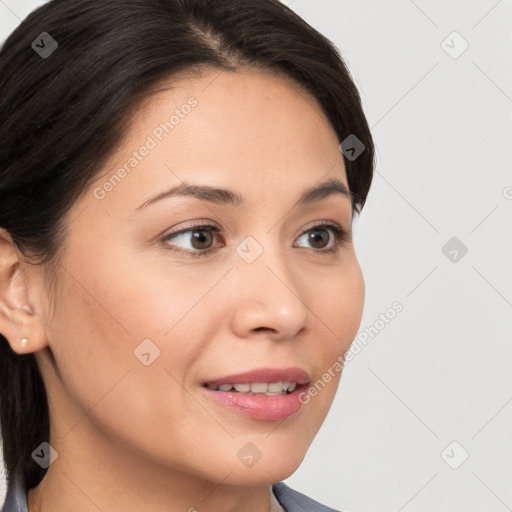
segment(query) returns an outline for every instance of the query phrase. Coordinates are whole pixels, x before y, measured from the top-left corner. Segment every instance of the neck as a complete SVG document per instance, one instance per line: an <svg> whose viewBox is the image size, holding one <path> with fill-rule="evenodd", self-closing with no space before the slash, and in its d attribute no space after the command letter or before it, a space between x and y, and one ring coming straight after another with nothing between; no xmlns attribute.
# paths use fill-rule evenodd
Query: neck
<svg viewBox="0 0 512 512"><path fill-rule="evenodd" d="M49 442L58 454L58 458L50 465L44 478L38 486L29 490L27 496L29 512L68 512L72 503L72 509L77 512L133 512L143 510L147 512L229 512L269 512L272 491L270 484L250 485L227 485L222 483L235 468L226 468L226 474L218 475L217 482L200 476L169 468L154 461L148 461L143 454L134 454L125 447L118 445L113 441L98 440L86 442L74 433L61 440L53 439Z"/></svg>

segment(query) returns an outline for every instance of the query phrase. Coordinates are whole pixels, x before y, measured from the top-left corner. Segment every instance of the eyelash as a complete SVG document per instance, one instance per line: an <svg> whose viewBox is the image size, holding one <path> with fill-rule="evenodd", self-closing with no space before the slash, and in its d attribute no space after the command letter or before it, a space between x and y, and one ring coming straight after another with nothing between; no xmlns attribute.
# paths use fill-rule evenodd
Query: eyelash
<svg viewBox="0 0 512 512"><path fill-rule="evenodd" d="M338 252L342 245L348 242L350 238L347 232L337 224L326 223L323 221L309 228L302 233L301 236L309 232L319 228L325 228L333 233L335 241L333 246L328 249L318 249L312 248L313 252L316 254L330 255ZM202 224L200 225L192 226L182 230L167 235L160 240L165 243L170 239L174 237L185 233L208 230L214 233L220 233L221 231L217 226L206 224ZM180 249L169 249L180 253L184 253L194 258L207 256L216 250L215 248L210 248L202 250L198 249L194 250L195 251Z"/></svg>

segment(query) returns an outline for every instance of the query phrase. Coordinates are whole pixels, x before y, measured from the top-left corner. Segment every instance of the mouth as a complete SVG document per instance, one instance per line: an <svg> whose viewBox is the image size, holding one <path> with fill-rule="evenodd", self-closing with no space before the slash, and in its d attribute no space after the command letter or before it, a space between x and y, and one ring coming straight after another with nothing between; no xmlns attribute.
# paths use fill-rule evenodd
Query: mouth
<svg viewBox="0 0 512 512"><path fill-rule="evenodd" d="M308 373L299 368L291 368L282 370L266 368L229 376L207 381L202 383L205 394L219 404L227 408L233 412L259 420L270 421L281 420L297 413L302 408L303 404L299 399L300 393L308 387L310 380Z"/></svg>

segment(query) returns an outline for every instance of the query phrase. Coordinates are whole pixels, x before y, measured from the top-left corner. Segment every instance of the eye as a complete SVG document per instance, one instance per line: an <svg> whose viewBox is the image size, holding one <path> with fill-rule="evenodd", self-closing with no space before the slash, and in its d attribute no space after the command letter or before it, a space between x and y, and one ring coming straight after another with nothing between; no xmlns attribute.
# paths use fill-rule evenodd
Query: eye
<svg viewBox="0 0 512 512"><path fill-rule="evenodd" d="M194 257L206 255L210 252L214 250L211 246L215 238L215 234L219 233L220 229L213 225L198 225L167 235L162 239L166 243L171 240L185 241L189 240L191 246L174 250L180 252L185 252ZM172 245L176 245L175 241Z"/></svg>
<svg viewBox="0 0 512 512"><path fill-rule="evenodd" d="M331 224L321 223L310 228L301 235L298 240L305 238L307 243L311 244L315 253L332 253L338 251L342 243L348 239L346 232L339 226L335 224Z"/></svg>

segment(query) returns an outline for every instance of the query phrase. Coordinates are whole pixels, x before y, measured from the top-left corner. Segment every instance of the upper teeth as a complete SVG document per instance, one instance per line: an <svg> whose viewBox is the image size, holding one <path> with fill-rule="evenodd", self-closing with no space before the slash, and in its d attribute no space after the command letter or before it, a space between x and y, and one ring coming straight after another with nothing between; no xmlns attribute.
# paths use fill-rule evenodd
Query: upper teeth
<svg viewBox="0 0 512 512"><path fill-rule="evenodd" d="M288 392L292 392L297 386L297 382L283 381L268 383L254 383L232 384L223 384L219 386L215 386L208 384L206 385L211 389L225 391L229 391L234 388L236 392L249 393L263 393L269 395L280 394L284 394Z"/></svg>

